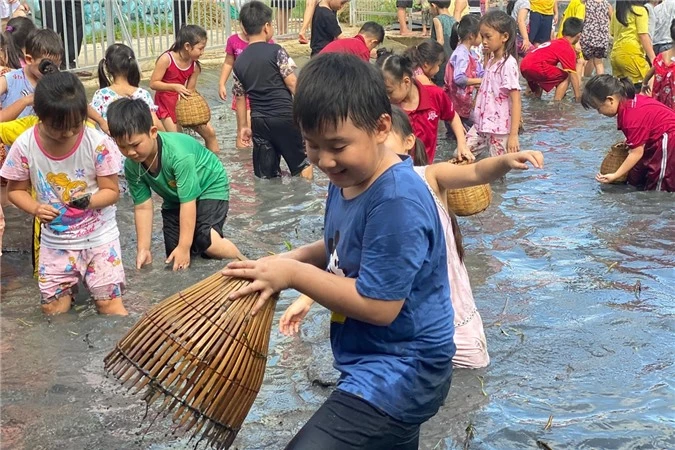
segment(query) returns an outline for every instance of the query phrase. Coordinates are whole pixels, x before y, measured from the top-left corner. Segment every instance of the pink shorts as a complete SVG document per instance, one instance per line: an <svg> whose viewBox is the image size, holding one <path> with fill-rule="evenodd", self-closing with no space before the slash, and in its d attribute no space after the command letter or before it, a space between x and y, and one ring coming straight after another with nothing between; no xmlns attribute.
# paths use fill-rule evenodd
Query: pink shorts
<svg viewBox="0 0 675 450"><path fill-rule="evenodd" d="M233 98L231 108L234 111L236 111L236 96L233 96ZM246 100L246 104L247 110L251 111L250 110L250 101L248 96L245 96Z"/></svg>
<svg viewBox="0 0 675 450"><path fill-rule="evenodd" d="M494 134L478 132L474 126L469 131L466 136L466 142L469 149L476 157L477 161L490 156L499 156L507 153L507 144L509 135Z"/></svg>
<svg viewBox="0 0 675 450"><path fill-rule="evenodd" d="M107 300L116 298L121 296L125 286L125 276L121 258L121 251L119 238L109 243L85 250L70 250L54 249L41 246L39 256L38 278L42 304L47 304L63 296L71 295L76 291L78 282L83 279L94 300Z"/></svg>

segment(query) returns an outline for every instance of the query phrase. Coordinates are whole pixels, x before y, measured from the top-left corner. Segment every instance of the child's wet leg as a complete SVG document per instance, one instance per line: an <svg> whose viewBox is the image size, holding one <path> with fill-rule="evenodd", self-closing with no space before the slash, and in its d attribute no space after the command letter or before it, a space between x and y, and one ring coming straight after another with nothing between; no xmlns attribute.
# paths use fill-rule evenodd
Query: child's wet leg
<svg viewBox="0 0 675 450"><path fill-rule="evenodd" d="M56 315L66 313L71 310L72 300L72 295L64 295L47 303L41 305L42 312L46 315Z"/></svg>
<svg viewBox="0 0 675 450"><path fill-rule="evenodd" d="M220 236L215 230L211 229L211 244L205 252L210 258L219 259L238 259L243 260L247 259L230 240Z"/></svg>
<svg viewBox="0 0 675 450"><path fill-rule="evenodd" d="M122 297L114 297L116 298L101 300L95 300L95 303L98 313L104 315L118 315L125 316L129 314L123 304Z"/></svg>
<svg viewBox="0 0 675 450"><path fill-rule="evenodd" d="M219 144L216 135L215 130L209 121L207 124L201 125L195 128L197 132L205 141L205 146L214 153L219 153Z"/></svg>
<svg viewBox="0 0 675 450"><path fill-rule="evenodd" d="M567 91L569 84L569 78L567 78L559 84L556 88L554 97L554 101L561 101L564 97Z"/></svg>
<svg viewBox="0 0 675 450"><path fill-rule="evenodd" d="M593 65L595 68L596 75L599 75L604 74L604 63L602 59L598 58L593 58Z"/></svg>
<svg viewBox="0 0 675 450"><path fill-rule="evenodd" d="M178 130L177 124L173 122L173 121L170 117L166 117L168 118L161 119L162 122L166 131L169 132L177 132Z"/></svg>

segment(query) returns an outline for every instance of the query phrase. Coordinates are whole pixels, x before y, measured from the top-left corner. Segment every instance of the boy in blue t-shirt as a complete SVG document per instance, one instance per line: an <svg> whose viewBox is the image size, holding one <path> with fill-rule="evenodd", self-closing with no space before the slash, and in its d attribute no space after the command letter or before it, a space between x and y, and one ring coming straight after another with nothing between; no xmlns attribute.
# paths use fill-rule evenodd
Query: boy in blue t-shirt
<svg viewBox="0 0 675 450"><path fill-rule="evenodd" d="M381 73L373 66L349 54L330 53L313 58L299 76L294 106L294 118L300 126L307 144L308 158L326 174L330 181L325 216L324 239L278 256L230 264L223 274L255 280L252 284L234 294L233 299L260 290L261 297L254 311L275 293L288 288L296 289L332 311L331 341L337 368L341 373L337 388L288 445L288 449L417 449L420 425L435 414L446 397L451 381L454 330L446 263L446 249L442 227L434 201L424 181L414 172L410 158L403 159L383 146L391 127L391 109Z"/></svg>

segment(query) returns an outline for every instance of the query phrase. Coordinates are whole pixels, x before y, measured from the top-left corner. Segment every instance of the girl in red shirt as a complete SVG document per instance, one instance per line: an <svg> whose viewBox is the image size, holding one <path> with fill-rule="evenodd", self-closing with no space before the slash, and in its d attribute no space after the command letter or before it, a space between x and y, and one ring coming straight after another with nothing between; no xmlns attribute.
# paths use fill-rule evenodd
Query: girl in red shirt
<svg viewBox="0 0 675 450"><path fill-rule="evenodd" d="M384 80L388 95L391 103L399 106L407 113L416 135L424 144L429 163L433 162L435 157L438 135L438 127L441 120L450 121L451 128L457 140L456 157L474 159L473 154L467 149L464 128L448 97L442 89L434 85L424 85L415 80L413 73L413 63L409 57L392 54L382 54L378 59L378 64L383 70Z"/></svg>
<svg viewBox="0 0 675 450"><path fill-rule="evenodd" d="M600 114L610 117L617 116L617 128L623 132L626 138L626 142L630 149L628 157L615 173L595 175L600 183L610 183L628 173L628 184L648 190L656 190L675 192L675 111L654 99L641 95L636 95L634 86L628 78L619 79L610 75L605 74L593 77L586 84L581 101L585 109L596 109Z"/></svg>

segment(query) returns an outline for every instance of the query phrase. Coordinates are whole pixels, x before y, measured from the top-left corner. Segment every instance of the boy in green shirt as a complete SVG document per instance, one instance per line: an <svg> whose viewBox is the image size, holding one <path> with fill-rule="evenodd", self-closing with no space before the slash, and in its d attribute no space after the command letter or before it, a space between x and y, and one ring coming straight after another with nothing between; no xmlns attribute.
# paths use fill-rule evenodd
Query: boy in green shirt
<svg viewBox="0 0 675 450"><path fill-rule="evenodd" d="M124 164L125 174L135 206L134 212L137 236L137 269L153 261L150 250L153 216L152 190L164 199L162 207L163 231L168 265L173 261L173 270L185 269L189 267L191 256L205 255L217 259L243 258L236 246L223 236L222 228L226 219L229 205L229 181L225 170L218 157L191 137L181 133L158 132L146 103L142 100L125 98L113 102L108 109L108 121L110 133L115 140L121 152L127 159Z"/></svg>

